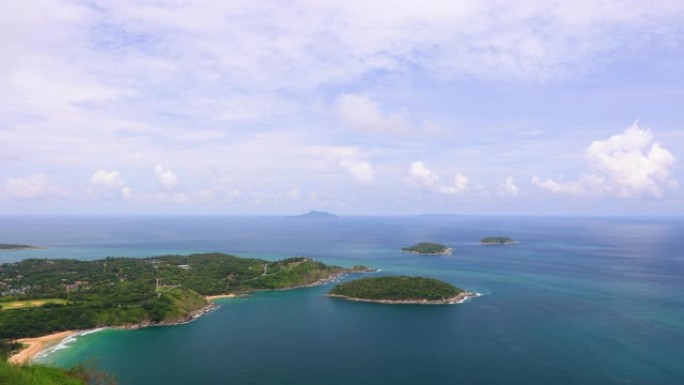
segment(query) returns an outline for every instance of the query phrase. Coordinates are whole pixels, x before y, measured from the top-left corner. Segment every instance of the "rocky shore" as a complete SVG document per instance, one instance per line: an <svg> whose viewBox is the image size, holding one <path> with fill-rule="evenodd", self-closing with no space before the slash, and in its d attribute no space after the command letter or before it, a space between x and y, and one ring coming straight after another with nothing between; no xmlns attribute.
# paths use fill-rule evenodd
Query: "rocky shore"
<svg viewBox="0 0 684 385"><path fill-rule="evenodd" d="M346 296L333 294L328 294L329 297L342 299L351 301L375 303L386 304L407 304L430 305L443 305L463 303L470 298L478 297L480 294L472 292L463 292L453 297L437 300L426 300L422 299L408 300L396 300L374 299L359 298Z"/></svg>

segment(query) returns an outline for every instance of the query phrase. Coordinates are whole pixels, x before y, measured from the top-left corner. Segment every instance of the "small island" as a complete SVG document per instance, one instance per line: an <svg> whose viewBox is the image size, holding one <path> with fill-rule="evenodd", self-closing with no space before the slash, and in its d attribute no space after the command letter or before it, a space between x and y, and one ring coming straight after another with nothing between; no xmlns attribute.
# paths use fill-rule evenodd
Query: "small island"
<svg viewBox="0 0 684 385"><path fill-rule="evenodd" d="M512 239L508 237L500 236L489 236L491 237L486 237L482 239L481 239L480 243L484 245L505 245L518 243Z"/></svg>
<svg viewBox="0 0 684 385"><path fill-rule="evenodd" d="M288 217L288 218L305 219L331 219L340 218L336 215L328 212L312 210L308 212L303 214Z"/></svg>
<svg viewBox="0 0 684 385"><path fill-rule="evenodd" d="M453 304L460 303L471 297L476 297L476 293L468 292L442 281L430 278L401 276L385 276L359 279L337 285L329 292L328 296L347 300L388 304Z"/></svg>
<svg viewBox="0 0 684 385"><path fill-rule="evenodd" d="M31 245L19 244L14 244L0 243L0 250L18 250L31 249L35 248L35 247Z"/></svg>
<svg viewBox="0 0 684 385"><path fill-rule="evenodd" d="M452 250L446 246L438 243L421 242L412 246L403 248L400 250L407 252L423 255L446 255L451 254Z"/></svg>

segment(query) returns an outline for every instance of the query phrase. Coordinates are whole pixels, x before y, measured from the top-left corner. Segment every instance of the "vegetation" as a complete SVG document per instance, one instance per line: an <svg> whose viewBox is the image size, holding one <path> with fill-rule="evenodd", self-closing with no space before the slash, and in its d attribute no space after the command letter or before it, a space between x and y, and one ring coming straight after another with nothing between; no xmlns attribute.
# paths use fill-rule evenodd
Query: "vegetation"
<svg viewBox="0 0 684 385"><path fill-rule="evenodd" d="M93 261L58 259L32 259L0 266L0 339L11 340L26 337L33 337L70 329L85 329L103 326L132 325L183 322L209 305L204 296L232 292L281 289L308 285L335 275L354 270L325 265L307 258L291 258L273 262L215 253L185 256L173 255L141 259L135 258L110 258ZM43 301L40 306L13 308L14 303L40 303L32 301Z"/></svg>
<svg viewBox="0 0 684 385"><path fill-rule="evenodd" d="M34 247L30 245L16 244L10 244L0 243L0 250L4 250L21 249L25 249L32 248Z"/></svg>
<svg viewBox="0 0 684 385"><path fill-rule="evenodd" d="M450 250L447 246L440 244L434 243L422 242L412 246L402 248L402 251L412 252L412 253L428 255L434 255L447 254Z"/></svg>
<svg viewBox="0 0 684 385"><path fill-rule="evenodd" d="M80 366L70 369L64 369L44 366L42 365L12 365L7 363L4 359L0 359L0 384L15 385L113 385L117 383L112 377L95 369L91 366Z"/></svg>
<svg viewBox="0 0 684 385"><path fill-rule="evenodd" d="M491 237L486 237L480 240L481 244L485 244L489 245L496 244L512 244L516 242L512 239L508 237L498 236L489 236Z"/></svg>
<svg viewBox="0 0 684 385"><path fill-rule="evenodd" d="M331 290L329 294L357 299L398 301L419 300L437 301L452 298L464 291L445 282L434 279L418 277L398 276L385 276L383 277L365 278L343 283L336 286Z"/></svg>

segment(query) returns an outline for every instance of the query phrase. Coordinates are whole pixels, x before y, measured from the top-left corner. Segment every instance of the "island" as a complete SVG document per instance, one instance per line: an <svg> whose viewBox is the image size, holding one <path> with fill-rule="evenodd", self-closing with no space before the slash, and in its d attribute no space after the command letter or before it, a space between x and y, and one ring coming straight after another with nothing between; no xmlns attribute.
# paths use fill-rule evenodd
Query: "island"
<svg viewBox="0 0 684 385"><path fill-rule="evenodd" d="M0 250L18 250L31 249L35 248L35 247L31 245L19 244L14 244L0 243Z"/></svg>
<svg viewBox="0 0 684 385"><path fill-rule="evenodd" d="M302 219L331 219L340 218L336 215L328 212L312 210L308 212L300 215L291 216L287 218Z"/></svg>
<svg viewBox="0 0 684 385"><path fill-rule="evenodd" d="M343 283L336 286L328 293L329 297L355 301L389 304L452 304L461 303L471 297L476 297L476 293L468 292L442 281L430 278L401 276L384 276L382 277L364 278Z"/></svg>
<svg viewBox="0 0 684 385"><path fill-rule="evenodd" d="M400 250L407 252L423 255L446 255L451 254L452 250L446 246L438 243L421 242L412 246L403 248Z"/></svg>
<svg viewBox="0 0 684 385"><path fill-rule="evenodd" d="M20 262L0 264L0 350L23 338L45 336L59 332L90 329L109 326L127 328L137 328L154 325L168 325L188 322L214 309L216 304L207 297L218 298L265 290L282 290L323 284L348 273L371 271L362 265L349 268L327 265L306 257L289 258L276 261L240 257L219 253L172 255L147 258L109 258L91 261L64 259L28 259Z"/></svg>
<svg viewBox="0 0 684 385"><path fill-rule="evenodd" d="M484 245L502 245L513 244L518 243L512 239L508 237L500 236L490 236L484 238L480 240L480 243Z"/></svg>

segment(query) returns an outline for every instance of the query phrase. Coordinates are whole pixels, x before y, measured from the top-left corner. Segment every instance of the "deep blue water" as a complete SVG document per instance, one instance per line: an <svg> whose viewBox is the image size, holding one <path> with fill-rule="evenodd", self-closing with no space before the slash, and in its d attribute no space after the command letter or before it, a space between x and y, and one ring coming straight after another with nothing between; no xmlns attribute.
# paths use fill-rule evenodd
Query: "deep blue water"
<svg viewBox="0 0 684 385"><path fill-rule="evenodd" d="M256 294L249 298L221 300L219 310L190 324L130 331L106 330L79 337L64 348L40 359L45 362L66 366L95 357L100 367L117 374L122 385L227 384L579 384L684 384L684 236L684 219L634 218L557 218L428 216L414 217L341 218L336 220L306 220L250 218L0 218L0 242L38 244L46 249L0 253L0 261L5 262L31 257L101 258L107 256L142 256L203 251L219 251L271 259L302 255L341 265L365 264L382 270L381 274L409 274L438 278L485 295L467 303L448 306L392 306L332 300L323 296L332 286ZM437 241L455 248L454 255L427 257L398 252L401 247L421 241ZM480 246L478 240L487 235L507 235L521 242L512 246Z"/></svg>

